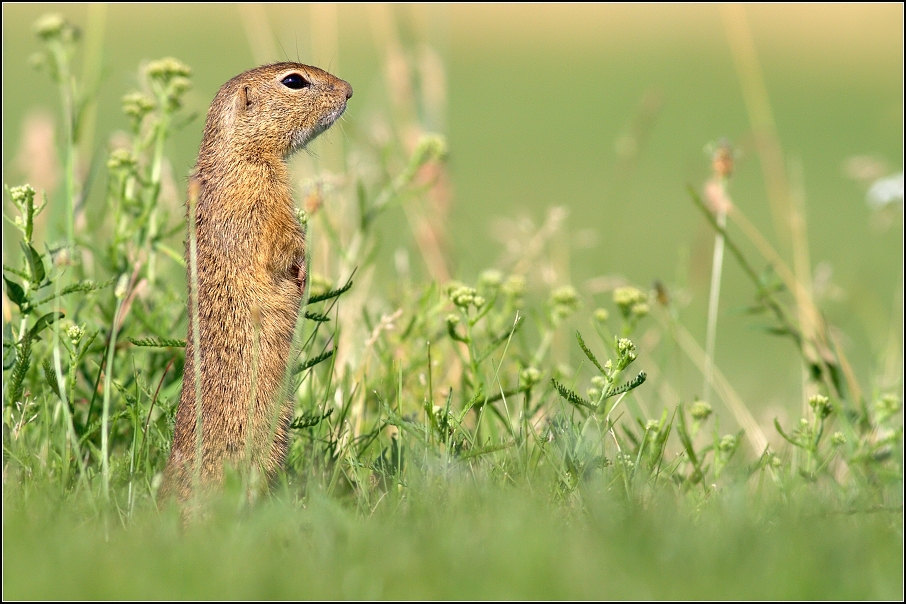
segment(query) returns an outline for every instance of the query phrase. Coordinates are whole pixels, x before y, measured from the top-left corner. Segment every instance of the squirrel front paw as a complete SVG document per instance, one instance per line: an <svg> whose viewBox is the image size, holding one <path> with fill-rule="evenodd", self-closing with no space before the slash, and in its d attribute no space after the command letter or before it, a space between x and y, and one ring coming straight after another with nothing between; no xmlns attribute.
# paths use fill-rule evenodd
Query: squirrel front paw
<svg viewBox="0 0 906 604"><path fill-rule="evenodd" d="M297 282L299 289L300 296L304 296L307 283L307 272L306 263L303 261L297 263Z"/></svg>

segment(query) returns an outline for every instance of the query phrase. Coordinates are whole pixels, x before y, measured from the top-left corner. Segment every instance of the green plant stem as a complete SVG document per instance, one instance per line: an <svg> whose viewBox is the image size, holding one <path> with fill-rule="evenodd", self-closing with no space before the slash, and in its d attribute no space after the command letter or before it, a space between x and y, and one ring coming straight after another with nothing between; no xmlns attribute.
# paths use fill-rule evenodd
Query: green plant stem
<svg viewBox="0 0 906 604"><path fill-rule="evenodd" d="M111 334L107 349L105 374L104 379L104 393L102 413L101 436L101 445L103 488L104 500L109 503L109 489L110 477L109 454L109 419L114 358L120 313L125 296L118 296L117 303L111 328Z"/></svg>
<svg viewBox="0 0 906 604"><path fill-rule="evenodd" d="M65 215L66 241L68 245L74 245L74 215L77 193L75 171L77 150L75 137L77 128L75 110L75 82L70 70L70 60L65 48L58 41L50 45L58 71L58 83L63 112L63 116L65 143L64 177L65 181Z"/></svg>
<svg viewBox="0 0 906 604"><path fill-rule="evenodd" d="M795 341L798 347L802 350L802 334L794 325L783 308L771 294L765 290L757 273L733 241L727 235L725 227L720 226L712 212L706 206L692 186L688 185L687 189L693 201L703 213L713 228L724 237L726 249L730 251L737 260L744 272L753 283L767 305L775 315L776 319Z"/></svg>
<svg viewBox="0 0 906 604"><path fill-rule="evenodd" d="M721 229L715 236L715 241L713 253L712 268L707 324L705 354L704 379L702 399L706 403L710 403L711 388L713 377L714 358L716 342L717 322L721 283L725 239L723 233L726 226L726 212L721 210L717 212L716 223Z"/></svg>
<svg viewBox="0 0 906 604"><path fill-rule="evenodd" d="M53 351L54 369L60 392L62 405L66 422L67 434L67 449L64 453L64 467L69 468L69 446L73 447L79 468L79 484L87 491L88 487L85 464L82 455L78 437L75 431L70 405L72 389L68 393L63 378L59 337L58 330L55 326L52 330L53 334ZM55 311L59 313L59 298L58 295L55 299ZM59 294L59 278L55 282L55 288ZM94 498L90 498L93 504Z"/></svg>
<svg viewBox="0 0 906 604"><path fill-rule="evenodd" d="M147 224L144 230L145 236L142 245L146 248L148 256L148 270L147 275L150 282L155 282L156 266L153 242L157 235L158 228L157 221L158 201L161 188L162 169L164 153L164 145L170 125L171 115L164 109L156 129L150 180L150 194L147 201L149 214ZM163 108L164 100L159 98L159 102Z"/></svg>

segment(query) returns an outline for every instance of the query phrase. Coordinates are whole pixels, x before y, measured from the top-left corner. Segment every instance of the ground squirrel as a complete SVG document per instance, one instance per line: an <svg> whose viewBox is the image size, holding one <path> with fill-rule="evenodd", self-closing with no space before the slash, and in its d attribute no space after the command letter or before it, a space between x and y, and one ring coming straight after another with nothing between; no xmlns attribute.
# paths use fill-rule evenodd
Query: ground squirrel
<svg viewBox="0 0 906 604"><path fill-rule="evenodd" d="M174 430L174 438L160 493L162 499L172 495L184 502L189 498L195 478L208 487L220 483L227 463L271 479L286 457L292 408L284 383L291 343L306 282L305 234L296 216L285 159L331 126L344 111L353 91L349 84L317 68L286 61L257 68L238 75L222 86L210 107L190 190L198 193L195 211L198 336L194 332L190 241L186 245L189 321L183 384ZM195 355L198 346L201 417L196 417ZM196 467L196 420L202 424L201 465Z"/></svg>

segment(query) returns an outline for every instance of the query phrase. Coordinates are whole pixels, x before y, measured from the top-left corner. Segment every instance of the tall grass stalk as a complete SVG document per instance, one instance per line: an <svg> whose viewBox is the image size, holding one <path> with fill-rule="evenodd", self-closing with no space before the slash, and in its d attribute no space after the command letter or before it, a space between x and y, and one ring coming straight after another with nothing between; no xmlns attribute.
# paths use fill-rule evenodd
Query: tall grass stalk
<svg viewBox="0 0 906 604"><path fill-rule="evenodd" d="M106 503L110 501L110 468L109 459L110 455L109 444L110 428L109 423L112 392L112 384L114 372L114 361L118 332L120 324L120 314L123 308L123 302L128 292L130 281L129 276L125 273L120 276L114 293L116 300L116 305L107 348L104 381L104 389L101 428L101 450L103 485L103 494Z"/></svg>
<svg viewBox="0 0 906 604"><path fill-rule="evenodd" d="M73 451L78 470L78 483L85 492L89 492L86 467L78 437L76 433L71 410L73 389L69 386L74 380L70 378L64 379L62 368L62 356L60 344L60 335L58 330L53 330L53 367L59 389L60 399L66 424L66 443L64 451L64 472L68 473L70 465L70 447ZM54 313L61 315L60 306L61 279L56 279L54 283ZM72 373L74 364L70 358L71 364L70 374ZM64 473L64 485L68 482L67 477Z"/></svg>
<svg viewBox="0 0 906 604"><path fill-rule="evenodd" d="M715 236L712 263L712 268L709 295L706 337L704 379L702 400L709 404L713 379L713 372L717 331L717 321L721 284L724 249L724 237L719 231ZM723 229L726 225L726 212L718 211L716 218L718 225Z"/></svg>

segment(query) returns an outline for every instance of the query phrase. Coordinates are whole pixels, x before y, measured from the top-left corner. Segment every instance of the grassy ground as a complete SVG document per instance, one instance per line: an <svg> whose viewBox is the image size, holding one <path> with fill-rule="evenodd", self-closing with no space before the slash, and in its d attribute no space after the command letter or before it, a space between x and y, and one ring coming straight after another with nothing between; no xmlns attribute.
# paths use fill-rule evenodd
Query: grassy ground
<svg viewBox="0 0 906 604"><path fill-rule="evenodd" d="M735 150L724 144L711 148L710 178L701 190L676 184L690 212L699 212L715 245L707 266L732 266L747 292L747 313L762 330L745 336L755 342L769 332L794 360L776 374L802 376L788 397L796 411L765 423L713 362L716 332L722 329L720 270L712 271L708 332L701 346L682 320L688 291L670 282L642 288L623 279L599 279L592 290L570 286L563 210L552 209L541 226L514 221L505 226L506 254L490 268L453 280L450 266L448 141L431 130L443 100L424 91L437 66L407 38L388 42L388 61L416 85L410 97L391 99L383 135L356 133L317 160L331 166L296 184L313 247L311 295L298 329L290 386L297 410L286 468L270 491L241 473L229 473L223 495L184 525L176 508L159 509L155 498L166 457L181 383L186 326L183 211L166 143L189 119L194 72L175 58L148 62L140 70L140 90L122 97L120 108L129 130L113 137L98 163L85 158L86 118L97 95L97 70L72 68L84 42L64 19L47 17L33 26L43 52L34 61L55 86L64 126L53 152L61 157L61 186L45 208L43 191L9 182L5 202L3 380L4 595L11 599L201 598L897 599L903 596L903 438L899 342L882 349L879 374L865 379L825 314L808 276L808 242L799 205L788 205L793 260L787 263L732 204ZM411 232L413 248L397 250L390 268L379 261L389 215ZM758 124L766 163L780 151L770 127ZM901 201L885 208L888 218L902 222ZM702 383L701 400L684 395Z"/></svg>
<svg viewBox="0 0 906 604"><path fill-rule="evenodd" d="M225 509L215 518L181 531L177 514L141 514L125 528L93 520L85 522L67 510L8 510L5 529L4 596L11 599L129 598L192 599L377 599L381 598L528 599L897 599L902 592L902 539L884 515L825 515L816 502L800 501L764 508L750 503L745 493L727 494L707 509L698 512L670 497L633 507L591 486L581 505L552 506L548 500L521 488L501 490L453 481L405 497L395 494L372 515L365 516L333 499L313 495L304 505L280 499L244 515Z"/></svg>

